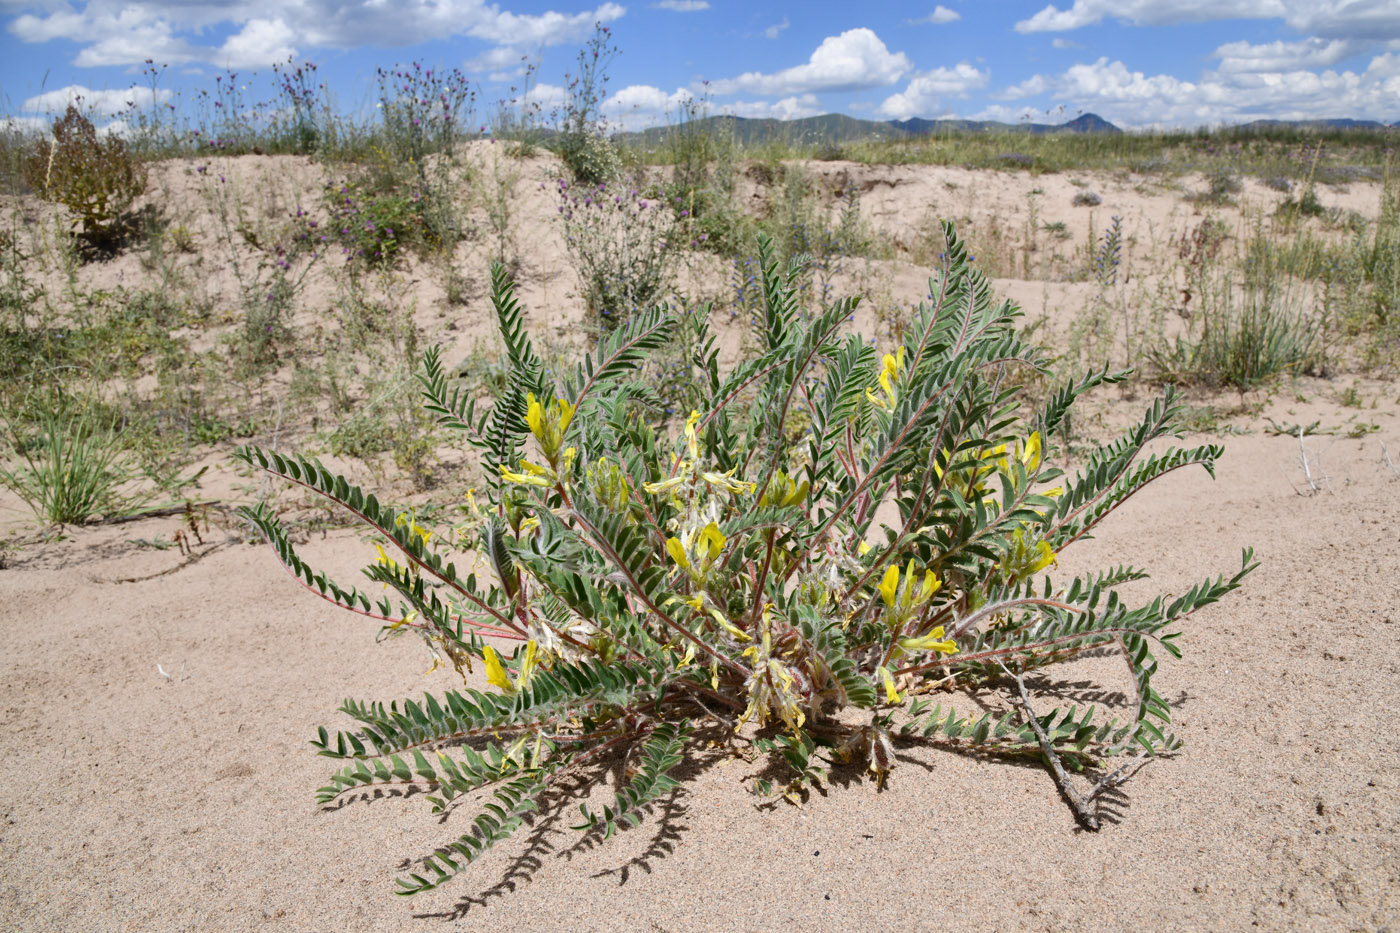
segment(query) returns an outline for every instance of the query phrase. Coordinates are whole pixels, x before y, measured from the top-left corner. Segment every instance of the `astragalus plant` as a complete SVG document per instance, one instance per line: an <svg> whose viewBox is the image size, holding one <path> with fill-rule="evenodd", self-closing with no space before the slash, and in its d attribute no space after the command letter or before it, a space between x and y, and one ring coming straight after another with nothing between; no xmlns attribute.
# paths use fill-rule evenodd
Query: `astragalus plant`
<svg viewBox="0 0 1400 933"><path fill-rule="evenodd" d="M724 735L753 752L768 752L790 778L756 788L800 797L829 761L867 768L882 783L901 745L920 743L1000 756L1040 756L1059 773L1176 748L1167 700L1153 687L1159 649L1175 656L1178 621L1237 587L1252 565L1179 595L1130 606L1113 589L1145 575L1126 566L1067 579L1055 574L1057 556L1148 482L1186 465L1213 466L1219 447L1144 451L1168 431L1177 407L1169 393L1128 434L1094 451L1072 479L1053 467L1066 413L1079 394L1123 375L1095 371L1055 392L1042 410L1025 412L1018 401L1018 376L1041 367L1041 353L1017 336L1015 306L995 303L950 227L946 263L898 346L883 354L846 328L859 299L844 299L807 317L793 298L799 266L780 268L764 242L758 355L725 373L703 315L678 316L663 308L639 314L557 382L532 348L510 285L497 267L492 290L510 372L505 391L488 405L449 390L436 352L427 354L423 381L428 407L476 449L491 481L456 529L428 529L313 462L246 447L244 461L331 498L382 535L384 546L364 574L395 597L378 601L337 585L302 563L275 517L262 508L247 511L294 575L321 596L382 622L386 633L420 635L434 656L465 672L479 662L494 691L462 690L393 703L347 700L340 710L357 722L347 731L321 730L313 742L321 754L347 762L317 794L323 803L385 785L419 785L436 808L448 811L478 788L495 788L461 837L426 856L397 883L402 895L438 886L516 830L564 772L624 762L613 803L583 808L579 830L602 837L640 822L649 804L677 787L671 772L701 740ZM1121 654L1136 696L1120 719L1100 719L1093 709L1048 708L1032 715L1022 675L1091 652ZM652 390L634 378L641 364L680 328L693 328L705 402L673 433L655 426ZM954 689L1018 686L1003 714L962 715ZM460 545L469 568L450 561ZM937 706L921 695L947 690Z"/></svg>

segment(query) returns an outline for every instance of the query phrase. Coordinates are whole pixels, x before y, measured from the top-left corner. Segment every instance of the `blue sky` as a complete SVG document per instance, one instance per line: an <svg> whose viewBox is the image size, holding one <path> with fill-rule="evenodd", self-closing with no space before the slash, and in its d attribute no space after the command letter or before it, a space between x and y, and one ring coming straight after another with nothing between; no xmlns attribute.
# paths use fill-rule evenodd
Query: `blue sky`
<svg viewBox="0 0 1400 933"><path fill-rule="evenodd" d="M713 112L789 118L832 112L874 119L952 116L1059 122L1090 110L1124 127L1200 126L1272 118L1347 117L1400 121L1400 0L1058 0L1056 5L1015 0L944 0L940 3L836 2L778 3L717 0L581 3L540 0L0 0L0 100L7 115L32 122L80 93L91 107L116 113L126 100L150 101L139 74L146 59L168 65L156 94L180 101L228 68L267 75L272 62L313 61L347 107L372 100L374 68L412 60L467 70L488 102L508 96L524 58L538 64L532 95L547 109L560 98L564 74L597 21L610 27L621 53L611 64L607 111L615 124L632 128L664 122L688 95L708 94Z"/></svg>

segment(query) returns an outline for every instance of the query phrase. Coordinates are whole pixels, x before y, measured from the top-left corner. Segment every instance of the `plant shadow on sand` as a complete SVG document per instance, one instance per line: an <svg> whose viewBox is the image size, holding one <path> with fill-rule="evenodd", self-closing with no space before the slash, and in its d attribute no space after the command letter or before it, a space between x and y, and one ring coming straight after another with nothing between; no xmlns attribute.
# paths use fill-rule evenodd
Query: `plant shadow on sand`
<svg viewBox="0 0 1400 933"><path fill-rule="evenodd" d="M526 816L523 843L494 882L474 893L461 896L449 910L414 913L415 919L459 920L532 882L551 858L570 861L608 841L601 828L571 834L572 811L593 792L625 782L626 755L619 753L579 773L567 775L541 797L538 811ZM757 767L742 776L741 782L750 786L765 779L777 785L793 775L779 756L744 754L749 745L731 743L731 723L711 723L696 732L703 741L688 743L684 759L671 774L680 785L639 810L643 820L633 827L616 826L617 834L650 833L643 850L617 865L594 872L593 877L614 877L619 886L628 884L635 869L651 875L657 862L671 856L688 830L687 787L726 762L747 761ZM1046 765L1038 754L1004 754L905 738L895 756L898 762L931 774L936 770L930 755L950 752L1001 765L1046 772ZM848 792L872 780L859 757L844 762L830 756L831 748L824 749L831 759L823 780L801 790L802 801L813 795L825 798L837 790ZM1092 799L1095 814L1106 824L1119 825L1132 803L1120 785L1152 759L1142 758L1133 762L1122 781L1098 787ZM1052 693L1058 698L1123 704L1127 694L1099 689L1087 682L1053 682L1038 678L1042 696ZM328 809L338 811L353 803L371 803L380 798L413 796L424 791L358 794ZM1085 766L1078 776L1095 788L1111 772L1110 767ZM782 795L755 799L755 808L772 811L786 805ZM395 868L400 871L413 871L414 860L404 859ZM437 819L440 825L448 823L455 805ZM1088 831L1081 825L1073 825L1075 835ZM577 837L569 845L561 842L569 834ZM777 729L764 729L762 735L777 735ZM1047 772L1047 791L1055 785Z"/></svg>

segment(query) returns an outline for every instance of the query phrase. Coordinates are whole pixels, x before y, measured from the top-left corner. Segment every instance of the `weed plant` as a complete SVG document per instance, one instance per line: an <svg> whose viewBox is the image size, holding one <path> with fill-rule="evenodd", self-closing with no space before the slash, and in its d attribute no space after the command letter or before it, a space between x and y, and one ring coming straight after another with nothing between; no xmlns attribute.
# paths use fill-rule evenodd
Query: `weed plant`
<svg viewBox="0 0 1400 933"><path fill-rule="evenodd" d="M568 254L581 282L589 327L604 335L625 324L633 314L657 302L671 288L678 234L676 214L647 192L645 179L636 178L590 184L559 179L555 188L559 199L558 213Z"/></svg>
<svg viewBox="0 0 1400 933"><path fill-rule="evenodd" d="M616 150L605 138L606 125L601 112L608 82L607 67L619 52L609 28L598 23L591 38L579 52L574 70L565 76L565 90L567 97L562 114L556 114L557 132L553 142L555 150L570 170L574 182L586 186L613 182L621 171L621 161Z"/></svg>
<svg viewBox="0 0 1400 933"><path fill-rule="evenodd" d="M136 219L131 210L133 202L145 190L146 178L144 169L127 153L125 142L114 133L100 139L91 121L70 103L63 117L53 122L51 139L39 140L24 164L24 180L40 197L63 205L68 210L74 231L88 247L99 250L111 250L132 232Z"/></svg>
<svg viewBox="0 0 1400 933"><path fill-rule="evenodd" d="M1162 376L1168 380L1249 389L1277 375L1316 372L1320 369L1321 322L1303 312L1298 294L1274 285L1237 288L1228 274L1205 289L1195 315L1198 323L1187 333L1146 350Z"/></svg>
<svg viewBox="0 0 1400 933"><path fill-rule="evenodd" d="M397 702L346 700L353 727L318 730L312 745L341 764L316 795L321 804L412 788L448 822L484 788L493 792L461 834L408 868L396 889L407 896L441 885L519 829L548 793L579 789L578 831L594 842L636 825L677 786L676 767L716 744L768 757L773 767L754 782L755 792L801 800L835 765L886 780L902 746L927 745L998 759L1043 761L1088 829L1100 827L1092 799L1127 773L1107 764L1175 751L1168 699L1157 683L1158 654L1177 656L1183 620L1236 588L1255 565L1247 550L1239 573L1137 604L1115 589L1147 574L1128 565L1074 576L1056 572L1056 558L1150 481L1186 466L1213 468L1219 446L1146 452L1181 410L1170 391L1124 436L1092 451L1072 478L1058 470L1067 413L1080 395L1126 374L1095 369L1054 391L1042 409L1025 412L1016 398L1020 373L1042 371L1045 357L1016 333L1016 307L996 302L950 227L945 262L901 344L882 356L862 336L841 334L859 299L842 299L809 316L799 310L800 263L779 264L771 241L758 246L765 304L754 331L760 354L725 374L702 317L685 324L663 308L636 314L575 366L552 376L533 347L503 268L493 269L492 295L509 371L505 390L487 404L450 389L436 350L425 355L422 381L429 411L478 451L489 483L450 530L386 505L315 462L246 446L237 455L253 467L316 491L365 523L384 542L365 575L385 598L341 587L303 562L278 519L265 506L243 510L297 580L320 596L380 623L384 635L422 637L433 658L464 672L480 664L493 691L463 689ZM1077 705L1033 704L1023 675L1103 651L1122 657L1132 698L1120 717ZM702 398L677 436L658 433L645 414L654 393L637 372L683 326L693 326L704 374ZM587 800L608 773L621 775L606 806ZM1065 768L1097 776L1093 789L1081 795ZM462 544L474 551L473 569L457 569L452 554ZM988 710L988 695L1001 689L1007 704Z"/></svg>
<svg viewBox="0 0 1400 933"><path fill-rule="evenodd" d="M137 485L143 476L112 426L88 409L75 412L46 412L39 417L38 430L31 435L8 424L9 459L16 464L11 468L0 468L0 484L21 498L39 518L54 524L78 524L100 517L115 517L140 511L158 497L174 493L197 480L199 475L178 482L171 475L147 474L148 483Z"/></svg>

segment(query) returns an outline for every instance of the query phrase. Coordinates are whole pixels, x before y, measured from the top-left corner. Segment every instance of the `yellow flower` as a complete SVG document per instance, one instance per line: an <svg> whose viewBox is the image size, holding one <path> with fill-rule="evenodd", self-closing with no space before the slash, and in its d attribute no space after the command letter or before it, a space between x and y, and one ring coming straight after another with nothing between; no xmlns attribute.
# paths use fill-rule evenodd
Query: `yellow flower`
<svg viewBox="0 0 1400 933"><path fill-rule="evenodd" d="M739 493L750 494L754 491L756 484L746 481L737 480L732 477L738 468L723 473L709 472L704 472L700 474L702 480L711 485L733 493Z"/></svg>
<svg viewBox="0 0 1400 933"><path fill-rule="evenodd" d="M483 647L483 652L488 682L502 690L505 694L512 695L528 685L538 664L537 654L538 650L537 643L532 639L527 642L517 683L512 681L496 651L488 645Z"/></svg>
<svg viewBox="0 0 1400 933"><path fill-rule="evenodd" d="M683 569L688 570L692 569L692 565L679 538L672 537L667 540L666 547L668 552L676 564Z"/></svg>
<svg viewBox="0 0 1400 933"><path fill-rule="evenodd" d="M643 483L643 489L648 493L653 494L668 493L685 483L690 478L691 464L687 461L683 461L676 475L667 479L652 483Z"/></svg>
<svg viewBox="0 0 1400 933"><path fill-rule="evenodd" d="M698 445L697 426L701 416L697 410L692 410L687 420L684 430L689 456L692 460L698 459Z"/></svg>
<svg viewBox="0 0 1400 933"><path fill-rule="evenodd" d="M551 487L558 481L558 477L553 470L522 459L521 466L525 473L519 473L508 470L503 464L500 468L501 476L509 482L525 485L547 488Z"/></svg>
<svg viewBox="0 0 1400 933"><path fill-rule="evenodd" d="M893 411L897 400L897 393L892 382L904 371L905 355L905 348L901 345L895 354L885 354L882 359L882 368L878 376L879 385L885 394L885 398L881 398L874 393L873 387L866 390L867 399L874 405L886 411Z"/></svg>
<svg viewBox="0 0 1400 933"><path fill-rule="evenodd" d="M899 571L897 565L891 565L886 571L879 587L879 591L887 607L893 609L896 603L898 589Z"/></svg>
<svg viewBox="0 0 1400 933"><path fill-rule="evenodd" d="M938 626L925 635L917 638L906 638L899 641L898 646L901 651L908 654L931 651L946 655L950 655L956 653L958 649L955 642L951 639L945 639L945 630L943 626Z"/></svg>
<svg viewBox="0 0 1400 933"><path fill-rule="evenodd" d="M1056 555L1049 543L1043 540L1033 540L1028 535L1028 527L1024 524L1012 533L1010 551L1003 557L999 568L1008 576L1019 581L1039 572L1056 563Z"/></svg>
<svg viewBox="0 0 1400 933"><path fill-rule="evenodd" d="M898 693L892 673L886 667L882 666L878 668L878 673L885 688L886 692L886 699L888 703L893 704L899 703L901 699L900 694Z"/></svg>
<svg viewBox="0 0 1400 933"><path fill-rule="evenodd" d="M483 647L483 652L488 682L508 694L514 694L517 690L505 670L500 658L494 649L488 645Z"/></svg>
<svg viewBox="0 0 1400 933"><path fill-rule="evenodd" d="M759 506L768 506L786 507L799 504L805 500L810 490L809 482L804 480L799 487L783 470L777 470L774 475L768 487L760 498Z"/></svg>
<svg viewBox="0 0 1400 933"><path fill-rule="evenodd" d="M566 432L574 413L574 406L564 399L556 399L552 406L537 399L533 393L528 393L526 422L551 465L555 464Z"/></svg>
<svg viewBox="0 0 1400 933"><path fill-rule="evenodd" d="M941 580L930 570L925 570L922 581L917 583L913 560L911 557L904 572L904 584L901 593L900 582L900 572L897 565L891 565L886 571L878 590L889 609L911 610L926 603L941 586Z"/></svg>
<svg viewBox="0 0 1400 933"><path fill-rule="evenodd" d="M684 534L680 537L672 537L667 540L666 548L673 561L682 569L687 571L697 581L703 580L722 552L727 540L716 523L711 521L696 536L694 532Z"/></svg>

